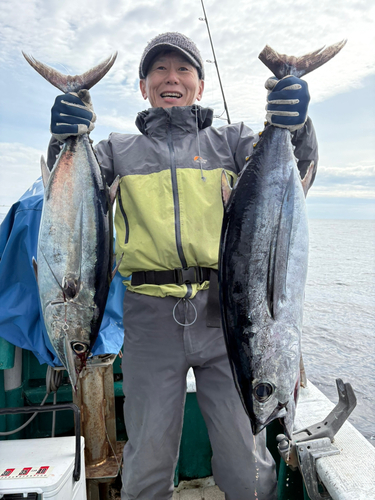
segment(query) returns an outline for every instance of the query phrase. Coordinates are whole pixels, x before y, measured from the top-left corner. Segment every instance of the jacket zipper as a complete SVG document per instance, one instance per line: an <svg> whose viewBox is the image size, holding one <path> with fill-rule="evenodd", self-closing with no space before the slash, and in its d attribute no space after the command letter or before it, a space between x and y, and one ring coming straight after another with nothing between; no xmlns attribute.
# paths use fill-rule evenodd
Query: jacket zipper
<svg viewBox="0 0 375 500"><path fill-rule="evenodd" d="M172 188L173 196L174 207L175 225L175 229L176 245L179 258L180 259L182 268L187 268L187 262L183 252L181 236L180 212L179 205L178 187L177 180L175 157L175 153L173 145L171 127L170 121L168 121L167 137L167 141L170 155L171 173Z"/></svg>
<svg viewBox="0 0 375 500"><path fill-rule="evenodd" d="M118 189L118 200L120 208L120 210L124 219L125 225L125 244L127 244L129 240L129 224L128 219L124 210L122 203L121 193L121 189Z"/></svg>

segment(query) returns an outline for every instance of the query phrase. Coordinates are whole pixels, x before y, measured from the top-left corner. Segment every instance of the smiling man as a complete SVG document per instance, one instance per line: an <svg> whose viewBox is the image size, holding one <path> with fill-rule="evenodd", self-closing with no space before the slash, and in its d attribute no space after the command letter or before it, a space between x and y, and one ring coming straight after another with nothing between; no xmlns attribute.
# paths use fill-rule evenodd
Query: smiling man
<svg viewBox="0 0 375 500"><path fill-rule="evenodd" d="M192 64L182 55L172 51L164 51L155 58L147 72L147 77L140 80L140 87L143 98L148 99L153 108L159 107L166 108L176 106L190 106L196 102L201 100L204 87L204 81L198 77L197 68Z"/></svg>
<svg viewBox="0 0 375 500"><path fill-rule="evenodd" d="M173 478L178 456L183 419L187 371L191 366L195 373L198 402L207 426L213 452L212 467L215 480L228 500L276 500L276 466L266 447L264 431L253 438L249 421L234 386L217 309L217 277L219 242L223 213L221 178L223 169L233 184L252 152L257 136L243 122L215 129L212 125L213 111L194 104L201 100L204 88L204 66L198 49L190 39L179 33L165 33L154 38L145 48L139 67L141 95L150 102L151 108L139 113L136 120L140 135L113 133L95 148L105 179L109 185L117 175L121 176L115 217L117 257L123 255L119 270L124 277L132 276L124 301L124 350L122 362L125 401L124 411L128 440L124 452L122 500L171 500L173 492ZM268 88L275 86L278 101L266 115L270 123L290 129L300 172L303 176L312 160L317 164L317 143L311 122L307 117L308 96L307 87L301 80L292 77L291 85L298 94L298 113L295 109L296 100L288 100L288 89L279 89L275 81ZM95 118L88 93L84 91L78 96L70 94L57 98L52 111L51 130L54 136L49 151L49 165L52 169L61 139L93 130Z"/></svg>

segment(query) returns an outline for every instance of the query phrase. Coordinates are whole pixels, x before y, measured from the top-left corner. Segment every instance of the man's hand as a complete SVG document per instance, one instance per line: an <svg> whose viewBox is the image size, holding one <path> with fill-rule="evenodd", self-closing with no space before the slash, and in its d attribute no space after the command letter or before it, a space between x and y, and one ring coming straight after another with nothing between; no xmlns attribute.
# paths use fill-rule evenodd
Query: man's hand
<svg viewBox="0 0 375 500"><path fill-rule="evenodd" d="M57 97L51 111L51 133L58 141L64 141L70 136L76 136L91 132L94 128L94 123L96 120L96 116L93 110L90 94L88 90L81 90L77 93L68 93Z"/></svg>
<svg viewBox="0 0 375 500"><path fill-rule="evenodd" d="M310 99L307 83L303 80L289 74L280 80L278 80L274 77L270 78L266 81L265 86L268 91L266 111L266 121L275 126L286 128L293 132L303 126L307 118L307 112Z"/></svg>

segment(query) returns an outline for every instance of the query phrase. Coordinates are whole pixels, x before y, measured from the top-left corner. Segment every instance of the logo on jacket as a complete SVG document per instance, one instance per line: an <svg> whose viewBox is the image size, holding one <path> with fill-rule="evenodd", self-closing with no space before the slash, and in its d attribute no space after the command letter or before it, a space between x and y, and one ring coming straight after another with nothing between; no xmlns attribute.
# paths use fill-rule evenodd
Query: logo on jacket
<svg viewBox="0 0 375 500"><path fill-rule="evenodd" d="M203 164L207 163L207 160L206 160L199 156L195 156L194 158L194 162L196 162L203 163Z"/></svg>

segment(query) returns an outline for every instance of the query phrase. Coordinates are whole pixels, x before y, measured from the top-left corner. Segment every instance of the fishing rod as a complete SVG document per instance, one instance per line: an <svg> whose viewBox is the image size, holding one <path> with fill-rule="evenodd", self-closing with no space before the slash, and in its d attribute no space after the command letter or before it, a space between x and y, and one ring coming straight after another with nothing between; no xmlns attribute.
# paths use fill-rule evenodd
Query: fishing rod
<svg viewBox="0 0 375 500"><path fill-rule="evenodd" d="M204 18L198 18L202 21L205 21L207 28L208 33L212 51L214 57L214 61L213 61L216 67L218 77L222 95L224 104L225 111L227 116L227 120L228 124L231 124L229 113L226 101L219 71L217 60L215 53L212 39L210 31L207 17L205 9L203 0L201 0L202 8L203 8Z"/></svg>

